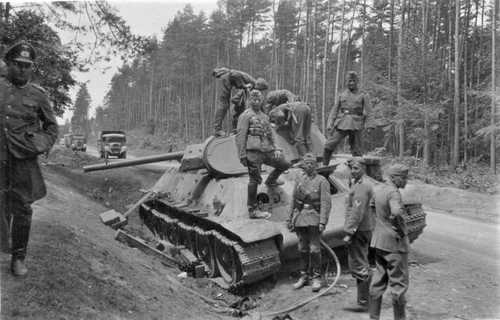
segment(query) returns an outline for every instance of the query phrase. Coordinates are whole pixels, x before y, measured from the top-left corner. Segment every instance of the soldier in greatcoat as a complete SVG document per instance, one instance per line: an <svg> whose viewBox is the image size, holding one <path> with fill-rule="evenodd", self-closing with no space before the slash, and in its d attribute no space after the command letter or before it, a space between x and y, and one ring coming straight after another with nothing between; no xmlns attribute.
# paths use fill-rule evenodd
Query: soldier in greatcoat
<svg viewBox="0 0 500 320"><path fill-rule="evenodd" d="M371 246L375 248L375 256L376 268L370 286L370 298L369 307L370 319L378 320L380 316L382 297L388 287L392 297L394 320L406 320L405 309L406 302L405 295L409 285L409 275L408 262L409 242L406 225L403 217L404 207L399 189L405 187L408 177L408 167L400 164L394 164L387 171L388 179L385 184L375 187L375 197L376 223L371 242Z"/></svg>
<svg viewBox="0 0 500 320"><path fill-rule="evenodd" d="M294 285L294 289L299 289L308 284L312 277L312 290L315 292L320 290L322 286L321 276L321 248L320 244L321 234L323 232L328 221L331 207L330 188L328 181L316 172L317 164L316 156L311 153L308 153L303 156L302 166L304 173L298 177L295 185L289 218L287 220L287 226L290 231L295 231L299 240L298 249L300 253L302 266L300 278Z"/></svg>
<svg viewBox="0 0 500 320"><path fill-rule="evenodd" d="M363 158L354 158L349 161L349 166L351 171L350 188L349 192L346 198L344 228L346 234L343 240L348 244L348 262L351 274L356 279L357 285L357 301L358 307L352 308L356 311L364 311L368 310L369 290L371 275L368 257L368 253L373 230L375 223L375 214L371 204L374 196L372 183L365 176L366 167Z"/></svg>
<svg viewBox="0 0 500 320"><path fill-rule="evenodd" d="M361 135L367 118L369 114L369 109L368 100L365 94L358 89L358 77L356 72L350 71L348 74L347 85L347 89L340 94L338 101L332 109L329 115L327 123L328 137L325 146L323 160L323 165L328 165L332 154L347 135L353 157L362 155L362 146Z"/></svg>
<svg viewBox="0 0 500 320"><path fill-rule="evenodd" d="M26 255L32 216L31 204L46 195L46 186L37 159L38 155L49 151L57 139L58 127L54 114L46 93L41 87L30 82L35 58L35 50L28 42L21 42L12 46L6 51L4 59L7 65L7 77L0 77L0 221L2 250L11 252L11 271L15 276L24 276L28 271L24 262ZM11 242L9 247L9 234Z"/></svg>
<svg viewBox="0 0 500 320"><path fill-rule="evenodd" d="M239 116L247 107L246 101L248 97L249 90L255 89L263 91L267 89L268 85L266 81L262 78L255 79L247 73L237 70L225 68L216 68L213 72L213 76L221 80L221 85L218 94L218 105L215 116L214 128L216 136L222 136L226 134L222 129L222 124L226 114L229 109L231 102L234 107L234 111L232 123L232 129L236 129ZM235 90L235 95L231 95L233 89Z"/></svg>
<svg viewBox="0 0 500 320"><path fill-rule="evenodd" d="M248 168L249 176L247 204L250 218L270 218L270 213L262 211L258 208L257 193L258 185L262 182L261 171L262 164L268 165L274 168L264 183L270 187L275 187L284 183L280 180L278 180L279 176L292 165L284 158L283 153L279 150L276 147L270 122L268 116L262 111L263 95L259 90L251 90L249 100L249 108L244 111L239 118L237 129L236 142L240 160L241 163Z"/></svg>

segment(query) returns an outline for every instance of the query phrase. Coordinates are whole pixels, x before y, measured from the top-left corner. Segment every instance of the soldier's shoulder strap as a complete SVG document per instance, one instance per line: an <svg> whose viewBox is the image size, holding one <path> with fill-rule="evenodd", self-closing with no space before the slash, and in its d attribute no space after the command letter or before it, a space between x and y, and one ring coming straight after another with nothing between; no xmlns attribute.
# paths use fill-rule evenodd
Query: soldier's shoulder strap
<svg viewBox="0 0 500 320"><path fill-rule="evenodd" d="M38 84L34 83L30 83L31 87L35 89L45 95L49 94L48 93L47 90Z"/></svg>

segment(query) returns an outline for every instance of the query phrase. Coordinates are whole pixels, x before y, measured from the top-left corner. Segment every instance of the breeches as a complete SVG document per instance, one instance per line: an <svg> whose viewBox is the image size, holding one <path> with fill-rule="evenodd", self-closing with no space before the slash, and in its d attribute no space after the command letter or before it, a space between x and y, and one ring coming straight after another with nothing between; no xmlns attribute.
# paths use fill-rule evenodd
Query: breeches
<svg viewBox="0 0 500 320"><path fill-rule="evenodd" d="M356 231L352 237L352 241L348 247L348 262L351 273L354 278L364 281L369 278L370 272L368 257L368 253L371 237L372 231Z"/></svg>
<svg viewBox="0 0 500 320"><path fill-rule="evenodd" d="M0 239L2 248L8 248L9 234L11 238L11 247L13 255L17 255L21 258L25 257L32 217L32 212L31 203L24 202L19 196L11 192L2 192L0 195L0 230L1 234Z"/></svg>
<svg viewBox="0 0 500 320"><path fill-rule="evenodd" d="M321 235L319 231L319 226L305 226L303 227L295 227L295 231L299 240L298 245L298 249L300 252L304 252L319 253L321 248L320 239L321 239Z"/></svg>
<svg viewBox="0 0 500 320"><path fill-rule="evenodd" d="M372 278L372 281L370 287L370 295L375 298L381 297L389 285L389 288L394 302L397 301L404 302L405 297L404 296L408 289L409 283L408 254L406 253L396 253L388 252L384 250L376 249L375 259L376 261L376 270Z"/></svg>
<svg viewBox="0 0 500 320"><path fill-rule="evenodd" d="M362 130L344 130L334 129L334 131L331 135L327 140L325 144L325 149L332 151L335 151L339 144L343 141L346 136L348 136L348 141L350 146L351 152L353 156L362 156L361 136Z"/></svg>

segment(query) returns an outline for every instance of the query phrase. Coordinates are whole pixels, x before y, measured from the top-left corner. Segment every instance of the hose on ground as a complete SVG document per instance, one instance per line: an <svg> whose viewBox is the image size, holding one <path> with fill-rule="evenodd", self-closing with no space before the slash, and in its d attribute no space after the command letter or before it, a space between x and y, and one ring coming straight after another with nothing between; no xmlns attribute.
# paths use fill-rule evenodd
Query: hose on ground
<svg viewBox="0 0 500 320"><path fill-rule="evenodd" d="M280 310L274 311L270 311L264 312L260 314L261 318L264 317L272 317L282 315L288 313L297 309L301 307L322 296L332 289L336 284L339 278L341 273L341 269L339 260L337 256L333 250L321 239L321 244L327 251L335 261L337 273L332 284L324 290L310 297L295 304Z"/></svg>

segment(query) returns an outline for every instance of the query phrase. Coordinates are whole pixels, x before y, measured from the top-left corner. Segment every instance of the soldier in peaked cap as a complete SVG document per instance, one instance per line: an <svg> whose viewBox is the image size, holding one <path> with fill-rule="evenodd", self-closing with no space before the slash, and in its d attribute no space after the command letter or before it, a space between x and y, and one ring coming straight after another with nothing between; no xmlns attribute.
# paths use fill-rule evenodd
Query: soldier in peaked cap
<svg viewBox="0 0 500 320"><path fill-rule="evenodd" d="M340 143L341 143L347 135L350 146L351 152L353 156L362 156L361 143L361 134L370 111L366 95L358 89L358 76L356 72L350 71L347 78L347 89L341 93L338 100L330 112L327 123L327 128L329 136L325 145L323 161L323 165L328 165L332 154Z"/></svg>
<svg viewBox="0 0 500 320"><path fill-rule="evenodd" d="M409 241L405 222L403 217L404 207L399 189L406 186L409 168L401 164L393 164L386 172L388 177L385 184L375 187L375 199L376 221L371 242L371 246L375 249L375 256L376 268L370 286L370 298L369 307L370 319L376 320L380 318L380 314L382 299L385 290L389 287L392 297L394 320L406 320L405 311L406 300L405 295L409 285L408 253L409 249Z"/></svg>
<svg viewBox="0 0 500 320"><path fill-rule="evenodd" d="M369 290L371 275L368 258L368 253L375 222L375 218L374 213L370 205L373 198L373 188L372 184L365 176L366 168L366 164L363 158L359 157L355 157L348 162L351 172L351 178L349 181L350 190L346 198L344 228L346 235L343 240L348 244L348 262L350 271L357 283L357 306L350 308L354 311L364 311L368 310Z"/></svg>
<svg viewBox="0 0 500 320"><path fill-rule="evenodd" d="M321 233L324 231L329 219L331 205L329 184L326 178L316 173L317 163L316 155L307 152L303 157L301 166L304 171L303 175L298 176L294 190L287 226L290 231L295 231L299 240L298 249L300 253L302 266L301 275L297 282L293 285L295 289L299 289L308 284L312 277L312 291L315 292L320 290L322 286L321 275L321 251L320 243Z"/></svg>
<svg viewBox="0 0 500 320"><path fill-rule="evenodd" d="M58 127L51 105L44 90L31 82L33 65L36 57L34 48L27 42L16 43L5 52L4 60L7 65L7 73L5 77L0 77L0 226L1 232L0 239L2 251L11 253L11 272L17 276L23 276L28 272L24 262L26 254L31 224L32 211L31 204L46 195L46 189L44 181L37 159L38 155L49 151L57 139Z"/></svg>

